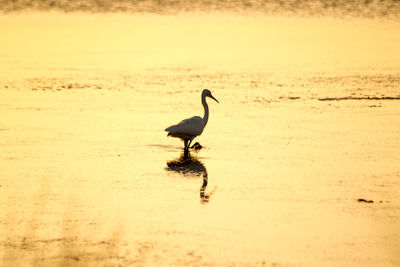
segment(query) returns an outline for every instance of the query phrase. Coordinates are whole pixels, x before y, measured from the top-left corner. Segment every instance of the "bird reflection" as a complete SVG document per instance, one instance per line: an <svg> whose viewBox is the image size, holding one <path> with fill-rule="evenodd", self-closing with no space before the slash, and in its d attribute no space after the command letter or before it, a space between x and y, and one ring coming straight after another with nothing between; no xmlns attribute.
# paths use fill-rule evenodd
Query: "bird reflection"
<svg viewBox="0 0 400 267"><path fill-rule="evenodd" d="M208 203L212 194L213 194L215 190L207 194L205 191L207 187L208 183L208 176L207 171L203 163L196 158L191 155L189 151L184 151L178 159L166 162L168 167L164 168L168 171L173 171L179 173L183 175L194 175L203 177L203 181L202 185L200 189L200 201L203 203Z"/></svg>

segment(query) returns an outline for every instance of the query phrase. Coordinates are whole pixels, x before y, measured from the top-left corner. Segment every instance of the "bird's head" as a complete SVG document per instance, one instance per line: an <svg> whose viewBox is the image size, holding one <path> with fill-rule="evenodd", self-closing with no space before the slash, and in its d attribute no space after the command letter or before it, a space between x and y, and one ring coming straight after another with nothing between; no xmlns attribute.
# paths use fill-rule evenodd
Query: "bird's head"
<svg viewBox="0 0 400 267"><path fill-rule="evenodd" d="M207 97L209 97L216 101L218 103L220 102L215 98L213 97L210 91L211 90L205 89L204 89L202 93L202 96Z"/></svg>

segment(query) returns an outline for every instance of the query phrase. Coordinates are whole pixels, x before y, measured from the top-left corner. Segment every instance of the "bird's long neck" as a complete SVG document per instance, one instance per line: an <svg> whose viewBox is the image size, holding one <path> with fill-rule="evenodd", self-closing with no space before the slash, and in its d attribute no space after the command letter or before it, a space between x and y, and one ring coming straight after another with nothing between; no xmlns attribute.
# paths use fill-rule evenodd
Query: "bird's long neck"
<svg viewBox="0 0 400 267"><path fill-rule="evenodd" d="M202 104L204 108L204 113L203 120L205 125L207 124L209 116L209 109L206 101L206 97L204 96L202 96Z"/></svg>

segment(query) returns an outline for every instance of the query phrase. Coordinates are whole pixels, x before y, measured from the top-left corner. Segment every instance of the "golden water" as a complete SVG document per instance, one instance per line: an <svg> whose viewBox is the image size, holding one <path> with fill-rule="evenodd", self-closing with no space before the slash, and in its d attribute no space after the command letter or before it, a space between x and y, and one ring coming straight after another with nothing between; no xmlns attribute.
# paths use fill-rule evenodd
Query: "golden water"
<svg viewBox="0 0 400 267"><path fill-rule="evenodd" d="M232 15L228 14L163 16L154 15L33 13L0 16L0 265L9 266L201 266L396 266L400 264L399 135L400 119L400 24L394 21L314 19ZM209 88L220 103L210 101L210 119L202 135L196 139L205 148L191 154L192 160L180 159L183 145L179 140L166 137L165 128L187 117L203 114L199 95L204 88ZM359 198L375 201L371 203L357 202Z"/></svg>

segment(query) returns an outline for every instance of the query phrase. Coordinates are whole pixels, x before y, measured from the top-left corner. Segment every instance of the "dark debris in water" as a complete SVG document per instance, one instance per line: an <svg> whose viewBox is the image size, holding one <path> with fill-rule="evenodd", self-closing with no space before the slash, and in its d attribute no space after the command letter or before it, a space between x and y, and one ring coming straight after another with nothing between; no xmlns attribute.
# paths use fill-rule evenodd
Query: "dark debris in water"
<svg viewBox="0 0 400 267"><path fill-rule="evenodd" d="M362 97L358 97L349 96L345 97L334 97L318 98L319 101L334 101L353 100L400 100L400 96L394 97L387 96L381 97L368 96Z"/></svg>
<svg viewBox="0 0 400 267"><path fill-rule="evenodd" d="M71 259L69 260L79 261L80 260L79 257L70 255L66 256L65 255L65 259Z"/></svg>
<svg viewBox="0 0 400 267"><path fill-rule="evenodd" d="M99 85L93 84L85 84L73 83L75 84L57 85L58 84L52 85L37 85L31 88L32 91L39 91L37 90L46 91L52 91L54 90L59 91L63 90L82 89L99 89L97 90L103 89L103 87Z"/></svg>
<svg viewBox="0 0 400 267"><path fill-rule="evenodd" d="M374 201L372 200L368 200L361 198L360 198L356 201L366 203L374 203Z"/></svg>

